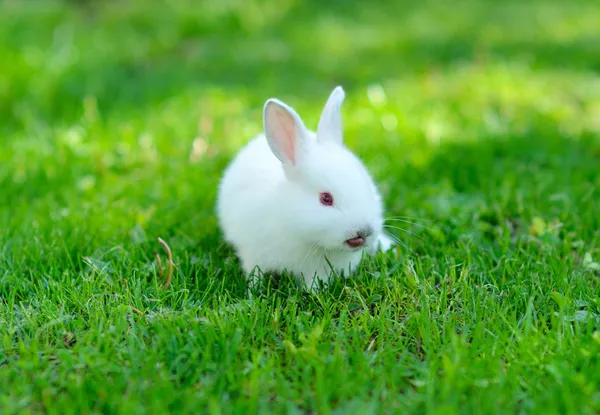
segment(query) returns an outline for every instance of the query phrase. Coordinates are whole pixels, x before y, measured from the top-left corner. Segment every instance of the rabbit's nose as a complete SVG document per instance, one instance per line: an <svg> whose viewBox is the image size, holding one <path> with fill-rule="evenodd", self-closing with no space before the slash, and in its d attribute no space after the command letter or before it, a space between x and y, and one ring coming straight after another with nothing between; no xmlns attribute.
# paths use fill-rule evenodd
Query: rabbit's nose
<svg viewBox="0 0 600 415"><path fill-rule="evenodd" d="M365 226L367 227L362 228L357 231L357 236L351 239L345 240L346 244L353 248L358 248L364 245L366 239L373 234L373 228L369 226Z"/></svg>
<svg viewBox="0 0 600 415"><path fill-rule="evenodd" d="M366 227L359 229L357 233L359 237L365 239L372 235L373 233L373 228L370 226L366 226Z"/></svg>

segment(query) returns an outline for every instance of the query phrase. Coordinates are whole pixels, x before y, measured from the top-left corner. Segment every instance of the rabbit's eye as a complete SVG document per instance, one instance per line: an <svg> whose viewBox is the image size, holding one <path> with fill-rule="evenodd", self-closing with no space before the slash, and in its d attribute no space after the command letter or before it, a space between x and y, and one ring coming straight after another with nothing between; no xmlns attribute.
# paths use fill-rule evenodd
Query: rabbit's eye
<svg viewBox="0 0 600 415"><path fill-rule="evenodd" d="M330 193L326 192L324 192L320 194L320 203L326 206L332 206L333 204L333 197Z"/></svg>

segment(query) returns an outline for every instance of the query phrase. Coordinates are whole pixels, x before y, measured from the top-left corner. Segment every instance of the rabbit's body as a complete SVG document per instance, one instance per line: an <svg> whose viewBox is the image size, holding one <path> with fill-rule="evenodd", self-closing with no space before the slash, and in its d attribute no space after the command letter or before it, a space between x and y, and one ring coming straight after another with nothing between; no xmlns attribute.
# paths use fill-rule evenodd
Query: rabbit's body
<svg viewBox="0 0 600 415"><path fill-rule="evenodd" d="M295 228L282 213L280 205L274 201L283 198L289 198L286 179L280 163L270 150L263 133L248 143L238 154L223 177L219 208L224 235L227 241L236 247L244 269L249 275L258 264L262 271L280 271L284 268L305 276L306 283L310 287L314 275L324 280L332 270L327 261L339 272L343 270L347 273L354 270L361 260L362 251L333 251L328 253L326 260L321 249L302 239L291 238L284 243L273 235L294 235ZM269 220L255 220L262 217ZM262 184L257 187L255 180Z"/></svg>
<svg viewBox="0 0 600 415"><path fill-rule="evenodd" d="M379 243L386 250L391 242L382 232L383 225L381 199L371 178L362 164L341 142L341 120L335 120L344 93L336 88L329 99L316 133L306 130L294 110L277 100L269 100L265 106L265 133L255 137L237 155L225 171L220 185L217 206L219 221L226 240L233 245L245 271L250 276L257 266L263 272L281 272L286 270L303 279L310 287L315 277L326 281L331 274L331 266L337 272L347 275L353 272L360 262L364 249L374 250Z"/></svg>

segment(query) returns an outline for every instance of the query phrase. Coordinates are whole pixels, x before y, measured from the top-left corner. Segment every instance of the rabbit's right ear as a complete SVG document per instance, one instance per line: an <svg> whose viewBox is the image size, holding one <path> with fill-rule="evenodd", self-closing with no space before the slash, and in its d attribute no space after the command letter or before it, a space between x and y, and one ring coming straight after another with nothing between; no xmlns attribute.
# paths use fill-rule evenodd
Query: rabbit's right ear
<svg viewBox="0 0 600 415"><path fill-rule="evenodd" d="M330 95L325 105L320 118L317 131L318 140L322 142L327 141L332 141L341 144L343 141L343 133L341 109L345 96L345 92L341 86L337 86Z"/></svg>
<svg viewBox="0 0 600 415"><path fill-rule="evenodd" d="M299 116L292 108L275 98L272 98L266 101L263 112L263 120L265 133L269 147L275 156L285 165L289 165L296 166L301 158L308 141L308 135L307 130Z"/></svg>

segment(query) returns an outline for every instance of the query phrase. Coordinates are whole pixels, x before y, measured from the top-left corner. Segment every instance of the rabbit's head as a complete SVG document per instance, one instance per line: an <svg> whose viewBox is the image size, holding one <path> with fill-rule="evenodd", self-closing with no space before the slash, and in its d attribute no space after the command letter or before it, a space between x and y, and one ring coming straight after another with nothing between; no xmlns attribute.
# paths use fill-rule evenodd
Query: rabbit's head
<svg viewBox="0 0 600 415"><path fill-rule="evenodd" d="M278 199L271 202L280 205L281 219L285 221L285 228L293 230L291 235L283 235L316 248L335 251L351 251L374 247L383 225L381 199L371 177L363 164L343 143L341 108L345 95L343 89L338 86L331 93L322 112L316 133L310 132L294 109L273 97L265 103L263 117L265 133L269 147L281 163L285 179L277 184L280 188Z"/></svg>

